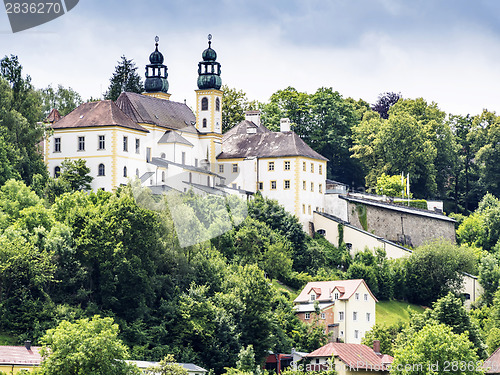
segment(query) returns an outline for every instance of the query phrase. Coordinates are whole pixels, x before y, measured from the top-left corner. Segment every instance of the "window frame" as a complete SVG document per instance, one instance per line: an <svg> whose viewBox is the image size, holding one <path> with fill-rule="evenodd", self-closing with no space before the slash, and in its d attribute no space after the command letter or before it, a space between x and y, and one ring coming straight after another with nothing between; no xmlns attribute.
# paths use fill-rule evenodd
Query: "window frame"
<svg viewBox="0 0 500 375"><path fill-rule="evenodd" d="M305 321L306 320L310 320L311 314L308 312L306 312L304 316Z"/></svg>
<svg viewBox="0 0 500 375"><path fill-rule="evenodd" d="M223 164L219 164L219 173L224 173L224 165Z"/></svg>
<svg viewBox="0 0 500 375"><path fill-rule="evenodd" d="M54 140L54 148L53 152L56 153L60 153L61 151L61 137L55 137Z"/></svg>
<svg viewBox="0 0 500 375"><path fill-rule="evenodd" d="M233 163L232 166L232 173L238 173L238 165L237 163Z"/></svg>
<svg viewBox="0 0 500 375"><path fill-rule="evenodd" d="M284 190L290 190L291 183L290 180L284 180Z"/></svg>
<svg viewBox="0 0 500 375"><path fill-rule="evenodd" d="M105 135L98 135L98 150L105 150L106 148Z"/></svg>
<svg viewBox="0 0 500 375"><path fill-rule="evenodd" d="M123 136L123 152L128 152L128 136Z"/></svg>
<svg viewBox="0 0 500 375"><path fill-rule="evenodd" d="M271 180L270 183L270 190L276 190L277 186L276 180Z"/></svg>
<svg viewBox="0 0 500 375"><path fill-rule="evenodd" d="M201 100L201 110L204 111L208 111L209 103L208 99L207 97L203 97Z"/></svg>
<svg viewBox="0 0 500 375"><path fill-rule="evenodd" d="M78 136L77 151L81 152L84 151L85 151L85 136Z"/></svg>
<svg viewBox="0 0 500 375"><path fill-rule="evenodd" d="M339 321L344 321L345 317L345 312L343 311L339 311Z"/></svg>
<svg viewBox="0 0 500 375"><path fill-rule="evenodd" d="M105 172L105 167L104 163L100 163L98 166L98 172L97 176L100 177L102 177L106 175Z"/></svg>
<svg viewBox="0 0 500 375"><path fill-rule="evenodd" d="M268 171L273 171L275 170L275 166L274 161L269 161L268 164Z"/></svg>
<svg viewBox="0 0 500 375"><path fill-rule="evenodd" d="M289 161L284 161L284 165L283 167L285 171L287 171L291 170L291 162Z"/></svg>
<svg viewBox="0 0 500 375"><path fill-rule="evenodd" d="M140 140L139 138L135 138L135 152L136 154L140 154Z"/></svg>

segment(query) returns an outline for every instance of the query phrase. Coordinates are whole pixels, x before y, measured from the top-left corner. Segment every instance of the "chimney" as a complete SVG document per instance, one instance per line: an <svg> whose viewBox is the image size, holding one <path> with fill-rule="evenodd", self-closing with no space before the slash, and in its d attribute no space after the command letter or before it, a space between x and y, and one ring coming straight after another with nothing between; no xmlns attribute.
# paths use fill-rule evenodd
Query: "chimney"
<svg viewBox="0 0 500 375"><path fill-rule="evenodd" d="M380 341L378 340L374 340L373 343L373 349L375 353L375 354L379 355L381 354L380 351Z"/></svg>
<svg viewBox="0 0 500 375"><path fill-rule="evenodd" d="M290 119L288 118L282 118L280 121L280 132L289 132L290 130Z"/></svg>
<svg viewBox="0 0 500 375"><path fill-rule="evenodd" d="M245 116L245 120L253 122L255 125L260 126L261 124L261 114L260 110L252 110L250 111L246 111L244 112Z"/></svg>
<svg viewBox="0 0 500 375"><path fill-rule="evenodd" d="M30 340L26 340L25 343L25 347L27 350L31 350L31 342Z"/></svg>

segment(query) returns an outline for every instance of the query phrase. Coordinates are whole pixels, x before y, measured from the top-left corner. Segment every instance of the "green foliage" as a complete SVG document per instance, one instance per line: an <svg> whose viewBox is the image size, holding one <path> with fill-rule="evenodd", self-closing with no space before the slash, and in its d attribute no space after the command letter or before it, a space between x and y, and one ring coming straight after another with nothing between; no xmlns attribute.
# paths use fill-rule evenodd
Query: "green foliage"
<svg viewBox="0 0 500 375"><path fill-rule="evenodd" d="M387 354L393 356L396 342L397 336L403 329L403 325L401 322L390 325L382 325L378 323L373 326L370 331L366 332L366 333L361 343L370 347L372 346L374 340L380 340L380 350L382 354Z"/></svg>
<svg viewBox="0 0 500 375"><path fill-rule="evenodd" d="M393 300L382 301L378 300L380 301L376 304L376 320L378 325L383 326L392 326L399 325L404 323L408 323L412 314L418 313L422 313L424 310L424 308L418 305L409 304L408 302L397 301Z"/></svg>
<svg viewBox="0 0 500 375"><path fill-rule="evenodd" d="M110 80L110 84L107 91L104 95L105 99L116 101L116 100L122 92L142 93L144 90L142 79L136 71L138 69L132 59L128 59L123 55L115 68L115 70Z"/></svg>
<svg viewBox="0 0 500 375"><path fill-rule="evenodd" d="M418 247L408 259L406 265L406 282L408 286L408 298L410 302L427 305L446 295L450 291L458 292L463 282L461 272L465 272L474 273L475 265L475 256L473 252L470 248L457 246L445 241L438 241Z"/></svg>
<svg viewBox="0 0 500 375"><path fill-rule="evenodd" d="M33 175L38 174L46 176L47 171L38 145L44 135L45 130L43 125L39 122L43 116L41 109L41 101L40 94L32 88L30 76L23 77L22 68L17 57L12 55L9 57L5 56L0 62L0 151L0 170L6 174L0 174L0 184L11 178L21 177L28 185L32 182Z"/></svg>
<svg viewBox="0 0 500 375"><path fill-rule="evenodd" d="M406 185L405 178L403 182L401 181L402 179L400 175L395 175L389 176L382 172L382 176L377 177L376 189L376 193L380 195L385 195L391 197L403 197Z"/></svg>
<svg viewBox="0 0 500 375"><path fill-rule="evenodd" d="M367 214L367 210L365 205L356 203L356 211L358 215L358 219L363 229L366 231L368 230Z"/></svg>
<svg viewBox="0 0 500 375"><path fill-rule="evenodd" d="M477 374L477 363L479 359L474 349L472 344L468 339L466 334L457 334L453 332L451 328L443 324L430 324L425 326L418 332L409 334L405 343L400 343L394 353L394 360L392 364L391 373L398 374L420 374L424 373L447 374Z"/></svg>
<svg viewBox="0 0 500 375"><path fill-rule="evenodd" d="M500 279L500 267L497 259L494 255L490 254L486 254L480 259L479 272L479 282L482 287L484 291L481 298L488 305L492 305L494 293L498 290Z"/></svg>
<svg viewBox="0 0 500 375"><path fill-rule="evenodd" d="M141 374L150 375L188 375L188 371L181 365L176 363L173 354L169 354L162 359L158 365L149 367Z"/></svg>
<svg viewBox="0 0 500 375"><path fill-rule="evenodd" d="M90 169L86 165L86 161L82 159L73 160L69 159L65 159L61 164L61 171L60 178L67 181L72 191L87 190L91 190L91 183L93 179L90 175Z"/></svg>
<svg viewBox="0 0 500 375"><path fill-rule="evenodd" d="M246 94L241 90L234 89L224 84L221 88L223 92L222 103L222 132L224 133L245 119L244 112L251 109L256 110L257 103L248 101Z"/></svg>
<svg viewBox="0 0 500 375"><path fill-rule="evenodd" d="M58 85L56 90L50 84L47 88L40 90L40 92L42 99L42 110L46 118L49 115L52 109L57 109L61 115L61 116L65 116L77 107L83 102L81 96L75 91L71 88L65 88L61 85Z"/></svg>
<svg viewBox="0 0 500 375"><path fill-rule="evenodd" d="M486 341L488 355L491 355L494 351L500 347L500 328L496 327L493 327L489 332Z"/></svg>
<svg viewBox="0 0 500 375"><path fill-rule="evenodd" d="M492 251L499 241L500 235L500 202L496 197L491 194L486 194L481 201L476 211L464 220L457 230L457 235L459 243L465 244L481 248L488 251Z"/></svg>
<svg viewBox="0 0 500 375"><path fill-rule="evenodd" d="M238 354L237 369L243 372L250 372L250 373L254 372L257 366L255 359L255 353L251 344L246 347L247 348L242 348Z"/></svg>
<svg viewBox="0 0 500 375"><path fill-rule="evenodd" d="M127 364L124 360L129 355L126 347L118 338L118 325L114 323L113 318L103 318L95 316L91 319L82 319L72 323L65 321L61 322L57 327L48 331L42 339L43 346L42 351L43 360L40 369L40 373L46 375L86 374L90 373L106 375L113 374L139 374L139 370L135 366Z"/></svg>

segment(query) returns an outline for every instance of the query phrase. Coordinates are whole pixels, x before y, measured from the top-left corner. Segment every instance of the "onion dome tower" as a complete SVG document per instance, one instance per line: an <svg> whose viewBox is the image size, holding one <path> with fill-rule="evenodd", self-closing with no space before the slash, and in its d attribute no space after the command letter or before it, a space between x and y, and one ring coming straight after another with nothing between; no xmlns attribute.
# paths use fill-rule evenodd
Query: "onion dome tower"
<svg viewBox="0 0 500 375"><path fill-rule="evenodd" d="M197 83L199 89L215 89L219 90L222 84L220 76L221 72L221 65L216 61L217 53L211 47L211 41L212 37L209 33L208 40L209 47L203 51L202 56L203 61L199 62L198 67L198 79Z"/></svg>
<svg viewBox="0 0 500 375"><path fill-rule="evenodd" d="M222 99L223 93L220 89L222 84L221 77L221 65L216 61L217 55L215 51L211 47L211 43L212 35L208 34L208 48L203 51L202 56L203 61L199 62L198 67L198 75L196 95L197 104L196 109L196 125L197 129L200 133L200 138L206 148L207 162L212 172L216 172L217 165L216 156L222 151Z"/></svg>
<svg viewBox="0 0 500 375"><path fill-rule="evenodd" d="M159 37L155 36L155 51L149 56L150 64L146 65L145 95L147 95L169 100L170 96L168 92L169 85L167 79L168 75L167 70L167 66L163 64L164 60L162 53L158 51L158 45Z"/></svg>

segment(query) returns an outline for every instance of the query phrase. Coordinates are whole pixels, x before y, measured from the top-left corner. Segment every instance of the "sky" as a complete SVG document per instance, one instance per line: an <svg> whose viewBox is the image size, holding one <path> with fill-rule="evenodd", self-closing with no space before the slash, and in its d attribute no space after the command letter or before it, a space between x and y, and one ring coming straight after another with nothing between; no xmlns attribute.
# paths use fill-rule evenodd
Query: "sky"
<svg viewBox="0 0 500 375"><path fill-rule="evenodd" d="M134 60L142 77L150 54L154 49L154 37L159 36L159 49L163 54L168 68L171 100L194 105L198 63L207 44L207 34L213 34L212 43L222 67L222 82L232 88L245 91L249 100L267 101L274 92L289 86L311 94L321 87L331 87L343 96L374 103L382 92L399 92L406 98L422 97L429 102L434 101L446 113L475 115L486 109L500 113L500 0L209 0L80 0L79 4L67 14L40 26L13 34L5 11L0 10L0 56L15 54L37 88L61 85L72 88L84 98L100 98L109 86L109 79L122 55Z"/></svg>

